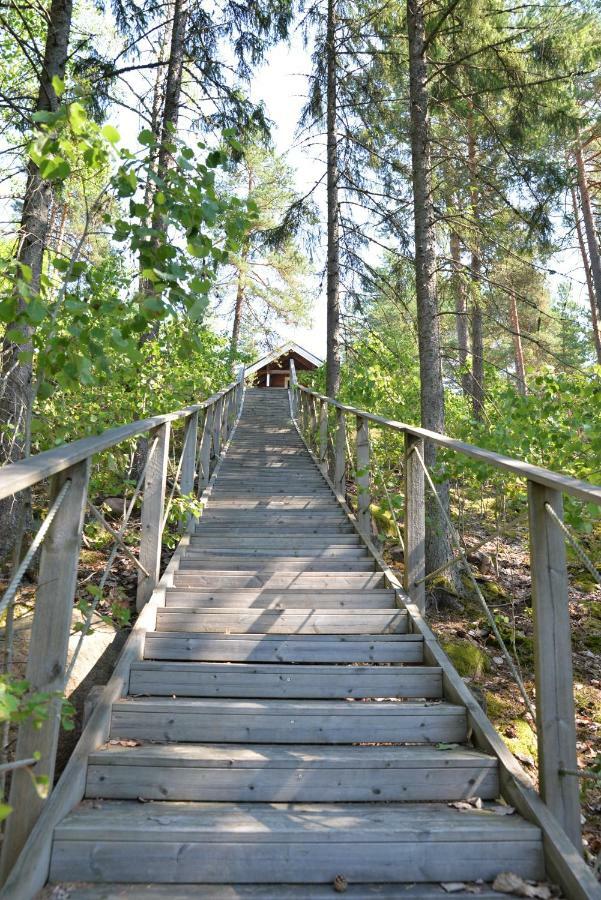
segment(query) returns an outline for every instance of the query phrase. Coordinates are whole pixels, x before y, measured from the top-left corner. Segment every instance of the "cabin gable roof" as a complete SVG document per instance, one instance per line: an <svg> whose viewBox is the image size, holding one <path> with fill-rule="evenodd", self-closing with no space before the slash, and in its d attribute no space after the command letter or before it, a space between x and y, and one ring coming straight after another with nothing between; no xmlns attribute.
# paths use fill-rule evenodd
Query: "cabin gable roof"
<svg viewBox="0 0 601 900"><path fill-rule="evenodd" d="M303 359L307 364L307 369L314 369L322 365L323 360L313 354L294 342L288 342L258 360L245 368L245 376L249 376L254 374L271 362L275 362L281 357L290 354Z"/></svg>

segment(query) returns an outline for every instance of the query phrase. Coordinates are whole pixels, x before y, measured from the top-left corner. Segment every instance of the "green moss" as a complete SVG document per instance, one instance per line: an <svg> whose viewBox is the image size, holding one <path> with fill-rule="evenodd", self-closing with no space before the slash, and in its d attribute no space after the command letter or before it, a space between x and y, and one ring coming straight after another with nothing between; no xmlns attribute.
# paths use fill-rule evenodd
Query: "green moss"
<svg viewBox="0 0 601 900"><path fill-rule="evenodd" d="M448 641L442 642L442 647L451 660L457 671L463 677L467 677L478 678L488 671L490 664L487 654L476 646L468 641L464 640Z"/></svg>
<svg viewBox="0 0 601 900"><path fill-rule="evenodd" d="M480 582L481 591L483 591L484 595L489 597L493 600L509 599L509 596L506 592L500 585L493 581Z"/></svg>
<svg viewBox="0 0 601 900"><path fill-rule="evenodd" d="M515 717L515 703L510 699L505 699L494 693L485 692L488 716L496 727L513 754L524 756L531 756L536 762L537 756L537 742L536 735L528 721L522 718ZM512 736L505 734L510 729Z"/></svg>

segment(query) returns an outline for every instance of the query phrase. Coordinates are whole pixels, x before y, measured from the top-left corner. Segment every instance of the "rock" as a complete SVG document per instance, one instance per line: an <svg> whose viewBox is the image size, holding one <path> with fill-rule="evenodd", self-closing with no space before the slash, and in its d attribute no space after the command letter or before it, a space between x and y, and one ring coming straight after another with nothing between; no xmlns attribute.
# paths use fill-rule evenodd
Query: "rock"
<svg viewBox="0 0 601 900"><path fill-rule="evenodd" d="M480 551L467 554L467 558L470 563L477 566L482 575L487 575L493 573L493 560L487 553Z"/></svg>
<svg viewBox="0 0 601 900"><path fill-rule="evenodd" d="M123 516L125 502L123 497L105 497L102 502L102 506L107 507L112 515Z"/></svg>
<svg viewBox="0 0 601 900"><path fill-rule="evenodd" d="M399 545L391 548L390 553L391 558L396 562L400 562L404 561L404 552L403 548Z"/></svg>

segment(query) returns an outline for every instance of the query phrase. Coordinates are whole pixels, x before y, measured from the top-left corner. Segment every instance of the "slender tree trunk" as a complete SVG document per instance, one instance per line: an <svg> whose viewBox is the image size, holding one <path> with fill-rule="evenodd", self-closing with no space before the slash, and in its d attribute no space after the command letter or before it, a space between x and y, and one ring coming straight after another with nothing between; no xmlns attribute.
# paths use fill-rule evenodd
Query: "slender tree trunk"
<svg viewBox="0 0 601 900"><path fill-rule="evenodd" d="M327 59L327 345L326 368L326 392L329 396L337 397L340 387L340 312L339 289L339 227L338 182L337 111L336 0L328 0L326 47Z"/></svg>
<svg viewBox="0 0 601 900"><path fill-rule="evenodd" d="M601 364L601 335L599 327L599 317L597 313L597 308L594 285L592 279L590 263L588 257L578 206L576 191L572 185L571 194L575 223L576 230L583 266L585 272L591 315L591 322L595 349L598 363Z"/></svg>
<svg viewBox="0 0 601 900"><path fill-rule="evenodd" d="M0 465L29 455L32 394L32 360L20 355L32 351L33 326L16 323L7 324L6 332L16 329L21 332L21 340L14 342L4 339L1 348L0 420ZM30 291L35 294L40 290L44 251L48 240L52 199L52 189L50 183L41 178L38 168L30 161L27 168L27 178L22 209L17 260L31 270ZM52 0L48 16L48 26L36 106L36 111L52 111L58 107L59 102L52 83L53 76L63 77L67 58L72 15L72 0ZM22 493L18 498L8 498L0 502L0 557L5 555L12 546L16 536L16 522L23 520L20 507L23 497ZM24 308L23 300L17 295L17 307L20 313Z"/></svg>
<svg viewBox="0 0 601 900"><path fill-rule="evenodd" d="M436 260L427 81L427 67L425 49L424 0L407 0L407 14L409 51L412 175L414 208L416 293L417 304L421 421L423 427L440 432L444 432L444 399L436 286ZM431 572L449 560L449 546L445 521L434 499L429 494L426 515L426 567ZM426 441L425 450L426 464L431 471L436 465L436 446ZM448 510L449 503L448 484L438 484L439 494Z"/></svg>
<svg viewBox="0 0 601 900"><path fill-rule="evenodd" d="M480 301L481 279L481 260L480 249L478 244L479 196L476 184L477 160L475 138L473 132L473 124L470 117L468 124L468 167L470 175L470 190L472 214L472 224L475 234L472 240L471 262L470 266L472 286L471 331L472 347L472 369L470 383L470 393L472 397L473 416L478 421L482 420L484 405L484 356L482 311Z"/></svg>
<svg viewBox="0 0 601 900"><path fill-rule="evenodd" d="M242 269L238 271L237 289L234 310L234 314L230 345L230 356L233 361L238 349L242 317L242 313L244 302L244 294L245 290Z"/></svg>
<svg viewBox="0 0 601 900"><path fill-rule="evenodd" d="M581 146L579 143L574 152L577 166L578 182L581 203L589 256L591 275L595 291L597 308L597 317L601 320L601 258L598 238L597 236L585 164Z"/></svg>
<svg viewBox="0 0 601 900"><path fill-rule="evenodd" d="M450 245L453 273L453 289L455 304L455 311L456 333L459 366L461 370L461 379L462 391L465 396L469 395L470 378L469 373L465 371L469 354L468 337L468 327L466 293L466 288L462 273L461 258L461 248L460 239L456 232L452 231L450 237Z"/></svg>
<svg viewBox="0 0 601 900"><path fill-rule="evenodd" d="M527 393L527 387L519 317L515 293L513 289L510 289L509 301L510 307L510 320L512 331L514 351L514 358L516 374L516 383L518 391L524 397Z"/></svg>

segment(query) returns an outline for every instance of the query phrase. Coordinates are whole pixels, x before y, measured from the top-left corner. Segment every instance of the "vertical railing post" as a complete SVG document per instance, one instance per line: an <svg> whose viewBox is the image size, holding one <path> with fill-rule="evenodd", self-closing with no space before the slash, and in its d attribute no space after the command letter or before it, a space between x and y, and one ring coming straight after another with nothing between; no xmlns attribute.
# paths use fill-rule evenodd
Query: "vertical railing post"
<svg viewBox="0 0 601 900"><path fill-rule="evenodd" d="M148 459L146 471L141 517L141 534L139 554L139 560L149 574L148 576L139 568L136 607L140 611L150 598L159 579L162 538L162 523L164 507L169 446L170 424L166 422L149 432L149 446L156 442L154 450Z"/></svg>
<svg viewBox="0 0 601 900"><path fill-rule="evenodd" d="M334 487L337 495L344 500L346 496L345 462L346 458L346 427L345 414L343 410L336 408L335 456L334 477Z"/></svg>
<svg viewBox="0 0 601 900"><path fill-rule="evenodd" d="M51 503L66 483L70 484L42 545L35 605L25 677L32 693L63 694L69 638L70 634L90 465L87 459L52 477L50 495ZM2 849L2 875L7 876L39 816L45 801L37 793L29 769L13 771L9 802L14 811L7 820ZM19 727L15 755L16 759L30 759L39 752L40 757L35 767L35 776L48 776L50 788L53 782L60 725L61 699L50 700L49 716L40 723L27 718Z"/></svg>
<svg viewBox="0 0 601 900"><path fill-rule="evenodd" d="M327 454L328 432L328 405L326 400L319 400L319 449L318 453L319 457L319 461L322 471L326 472L327 466Z"/></svg>
<svg viewBox="0 0 601 900"><path fill-rule="evenodd" d="M220 397L215 403L213 408L212 431L212 458L216 459L219 457L221 449L221 434L223 407L223 397Z"/></svg>
<svg viewBox="0 0 601 900"><path fill-rule="evenodd" d="M289 381L290 403L292 415L295 420L298 416L298 394L299 394L297 382L296 369L293 359L290 359L290 377Z"/></svg>
<svg viewBox="0 0 601 900"><path fill-rule="evenodd" d="M404 520L404 588L410 599L419 609L422 615L425 613L426 598L424 576L425 578L425 495L424 472L419 460L413 451L415 447L423 459L423 439L405 432L404 474L405 505Z"/></svg>
<svg viewBox="0 0 601 900"><path fill-rule="evenodd" d="M210 467L214 404L205 409L199 455L199 468L197 494L200 497L208 485L210 478Z"/></svg>
<svg viewBox="0 0 601 900"><path fill-rule="evenodd" d="M307 395L308 399L309 429L309 444L313 449L317 449L317 420L316 399L311 395Z"/></svg>
<svg viewBox="0 0 601 900"><path fill-rule="evenodd" d="M370 457L369 424L368 420L361 416L356 416L356 481L358 494L357 505L357 521L360 532L367 538L371 538L371 512Z"/></svg>
<svg viewBox="0 0 601 900"><path fill-rule="evenodd" d="M185 424L184 440L182 452L182 461L180 485L180 491L182 496L187 496L192 495L194 491L196 471L198 428L198 409L188 417ZM190 529L194 520L192 514L188 513L185 518L185 529Z"/></svg>
<svg viewBox="0 0 601 900"><path fill-rule="evenodd" d="M566 554L564 536L545 508L547 503L559 518L564 517L561 491L528 481L528 497L534 643L538 758L540 792L543 800L558 820L573 843L581 853L581 828L578 778L574 774L578 768L577 763L571 639Z"/></svg>

